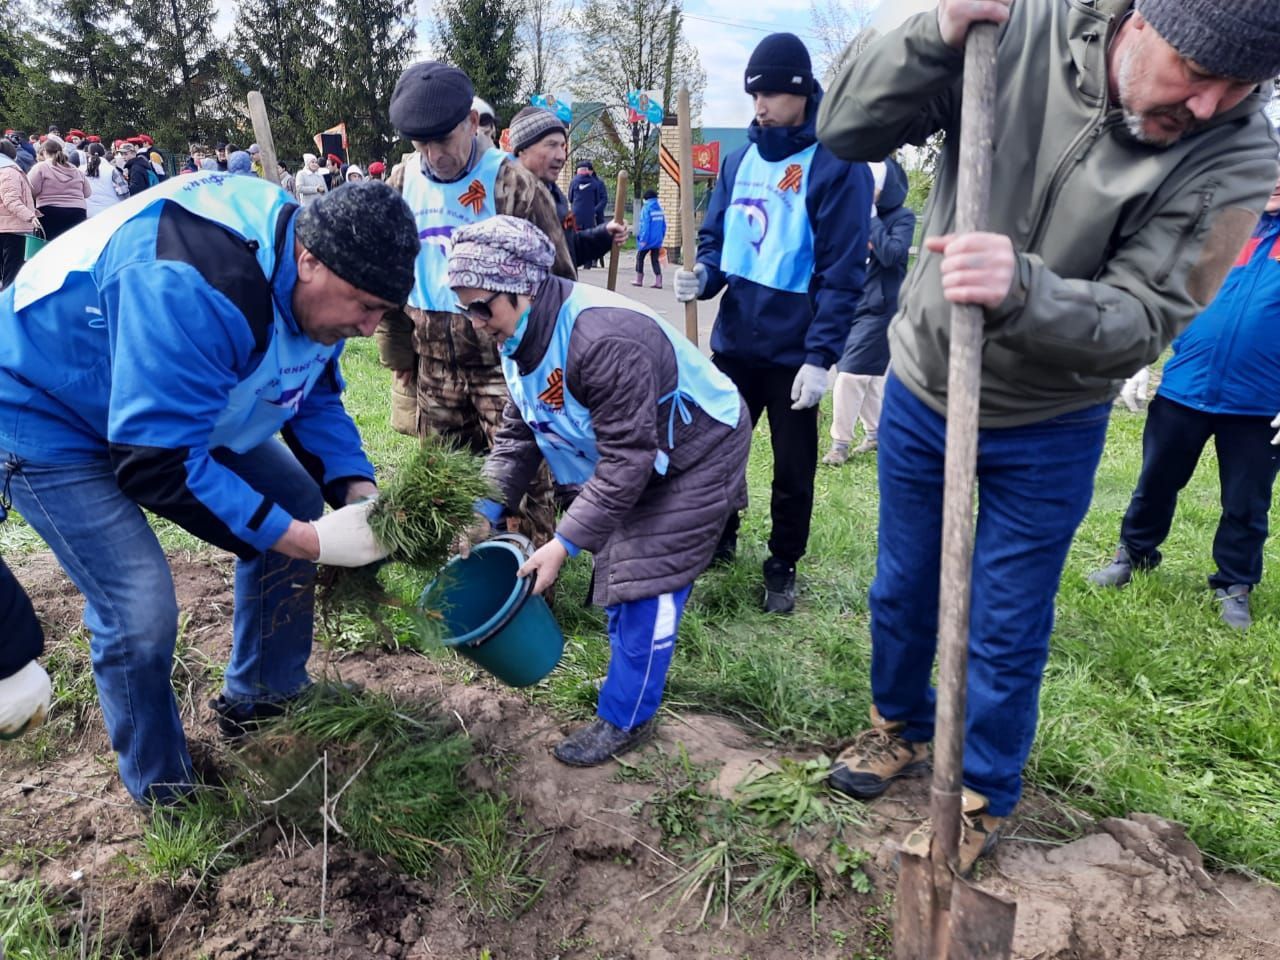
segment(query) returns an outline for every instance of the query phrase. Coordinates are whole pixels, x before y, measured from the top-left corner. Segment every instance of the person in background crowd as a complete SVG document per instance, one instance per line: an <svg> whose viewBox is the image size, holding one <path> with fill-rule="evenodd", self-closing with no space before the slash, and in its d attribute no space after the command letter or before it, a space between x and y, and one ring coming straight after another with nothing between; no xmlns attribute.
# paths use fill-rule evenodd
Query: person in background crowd
<svg viewBox="0 0 1280 960"><path fill-rule="evenodd" d="M542 182L553 199L562 234L576 268L605 257L613 245L621 245L627 237L627 225L613 221L583 230L574 229L568 202L556 181L567 159L566 127L555 114L543 108L530 106L523 109L513 118L510 131L512 153L520 164Z"/></svg>
<svg viewBox="0 0 1280 960"><path fill-rule="evenodd" d="M575 175L570 184L569 197L575 229L580 230L587 230L605 223L608 204L608 192L604 183L595 173L592 161L587 158L578 163ZM596 260L586 265L587 267L598 266L602 261Z"/></svg>
<svg viewBox="0 0 1280 960"><path fill-rule="evenodd" d="M248 152L237 150L229 154L227 160L227 172L232 175L249 176L256 176L252 167L252 160Z"/></svg>
<svg viewBox="0 0 1280 960"><path fill-rule="evenodd" d="M24 174L28 173L36 161L35 152L24 131L14 130L10 138L16 149L15 161Z"/></svg>
<svg viewBox="0 0 1280 960"><path fill-rule="evenodd" d="M791 33L775 33L763 38L749 57L743 87L754 103L755 118L748 129L748 144L726 157L700 230L697 263L675 272L676 300L709 299L724 290L711 339L712 356L743 393L755 423L767 411L773 455L770 534L763 569L765 611L789 615L796 604L796 569L808 546L819 450L819 404L827 387L829 369L841 354L864 282L869 212L873 203L873 177L865 164L844 162L817 142L816 121L823 94L813 75L809 53L801 40ZM716 559L727 563L736 555L739 518L734 514L724 532Z"/></svg>
<svg viewBox="0 0 1280 960"><path fill-rule="evenodd" d="M221 172L218 162L215 157L207 156L201 161L201 170L207 172Z"/></svg>
<svg viewBox="0 0 1280 960"><path fill-rule="evenodd" d="M492 106L482 98L475 96L472 102L472 109L477 113L479 133L486 137L493 146L498 146L499 132L497 127L496 114Z"/></svg>
<svg viewBox="0 0 1280 960"><path fill-rule="evenodd" d="M326 168L324 172L326 186L330 191L344 183L342 170L343 166L343 161L336 154L328 154L326 158Z"/></svg>
<svg viewBox="0 0 1280 960"><path fill-rule="evenodd" d="M1120 529L1120 543L1111 564L1088 577L1094 585L1119 588L1129 583L1135 572L1151 571L1162 562L1160 547L1171 528L1179 494L1195 472L1207 441L1214 440L1223 509L1211 550L1218 570L1208 578L1225 623L1243 630L1251 626L1250 593L1262 581L1264 552L1274 483L1280 464L1280 433L1272 440L1273 420L1280 408L1280 343L1274 324L1280 313L1280 184L1277 180L1260 221L1215 299L1172 344L1173 356L1164 365L1158 390L1148 409L1143 436L1143 462L1138 482Z"/></svg>
<svg viewBox="0 0 1280 960"><path fill-rule="evenodd" d="M84 173L68 162L60 140L48 139L41 149L41 161L27 174L40 216L45 239L52 240L87 218L86 200L93 193Z"/></svg>
<svg viewBox="0 0 1280 960"><path fill-rule="evenodd" d="M875 178L876 203L869 226L869 256L865 284L840 361L833 393L832 445L822 462L835 467L848 461L856 420L863 422L864 440L851 451L858 455L876 450L885 375L889 362L888 326L898 309L898 295L907 270L917 215L904 206L909 187L906 173L894 159L870 164Z"/></svg>
<svg viewBox="0 0 1280 960"><path fill-rule="evenodd" d="M483 474L494 483L495 498L476 504L483 519L463 540L482 537L520 502L544 461L559 487L577 491L552 536L517 572L533 579L532 592L542 594L556 580L565 560L585 549L594 555L592 602L606 607L611 657L599 695L596 720L566 736L553 750L557 760L577 768L601 764L645 741L654 731L682 613L696 577L707 567L727 514L746 505L746 466L751 440L750 417L735 386L677 330L646 307L613 293L549 275L557 253L552 241L528 221L497 215L458 230L449 253L448 278L461 311L498 342L510 398Z"/></svg>
<svg viewBox="0 0 1280 960"><path fill-rule="evenodd" d="M86 208L87 217L91 218L116 204L129 196L129 187L121 172L109 163L104 162L106 151L100 143L88 144L86 152L87 158L84 172L91 189Z"/></svg>
<svg viewBox="0 0 1280 960"><path fill-rule="evenodd" d="M277 170L280 186L288 192L295 200L298 199L295 178L288 170L283 161L277 161Z"/></svg>
<svg viewBox="0 0 1280 960"><path fill-rule="evenodd" d="M363 172L359 166L355 164L350 164L347 169L345 175L345 183L362 182L364 178Z"/></svg>
<svg viewBox="0 0 1280 960"><path fill-rule="evenodd" d="M636 277L632 282L632 286L643 286L645 255L649 255L654 277L653 287L659 290L663 287L660 255L662 250L667 228L664 211L659 202L657 192L651 188L644 192L644 202L637 222L636 235L637 246Z"/></svg>
<svg viewBox="0 0 1280 960"><path fill-rule="evenodd" d="M315 154L308 153L303 155L304 165L296 174L295 183L299 200L304 206L311 203L328 191L327 181L320 167L319 160Z"/></svg>
<svg viewBox="0 0 1280 960"><path fill-rule="evenodd" d="M155 183L162 182L167 179L167 174L162 155L157 151L151 149L148 153L148 158L156 178Z"/></svg>
<svg viewBox="0 0 1280 960"><path fill-rule="evenodd" d="M237 557L232 646L220 693L210 704L224 738L240 738L310 687L306 665L312 649L315 563L357 568L386 557L367 524L377 486L357 428L343 405L340 355L346 338L370 335L385 311L398 308L411 286L419 238L402 199L383 184L359 184L301 210L279 187L257 178L213 174L170 181L126 204L127 214L108 231L87 223L68 241L47 247L0 297L0 489L47 544L85 599L93 673L121 779L137 804L172 804L188 797L197 781L170 681L179 617L171 570L143 506ZM3 673L21 665L0 660Z"/></svg>
<svg viewBox="0 0 1280 960"><path fill-rule="evenodd" d="M131 196L138 196L156 182L156 176L149 159L140 155L135 144L128 142L122 142L119 148L118 154L121 159L122 170L128 181Z"/></svg>
<svg viewBox="0 0 1280 960"><path fill-rule="evenodd" d="M265 170L262 163L261 152L260 146L256 143L251 143L247 150L251 160L251 164L254 175L260 178L265 178Z"/></svg>
<svg viewBox="0 0 1280 960"><path fill-rule="evenodd" d="M228 144L224 142L220 142L215 145L215 150L214 157L217 163L217 169L224 172L227 170Z"/></svg>
<svg viewBox="0 0 1280 960"><path fill-rule="evenodd" d="M368 179L381 181L385 179L386 173L386 165L384 161L379 160L371 163L368 169Z"/></svg>
<svg viewBox="0 0 1280 960"><path fill-rule="evenodd" d="M9 138L0 139L0 291L12 283L24 261L26 237L36 230L40 217L28 178L16 161L17 147Z"/></svg>
<svg viewBox="0 0 1280 960"><path fill-rule="evenodd" d="M1280 5L1271 0L1143 0L1097 3L944 0L864 48L842 68L820 110L821 143L848 160L880 160L899 147L947 131L919 258L889 332L892 359L880 424L878 554L870 593L872 726L836 759L828 782L862 800L880 796L894 779L926 767L935 726L936 698L932 676L937 646L952 304L972 304L983 313L972 569L962 795L951 797L963 817L957 871L964 875L998 840L1023 791L1023 771L1036 735L1039 696L1053 628L1055 599L1073 537L1088 510L1114 399L1126 377L1155 358L1212 299L1249 236L1276 179L1277 138L1264 110L1280 67ZM957 235L955 217L964 47L971 25L983 21L998 23L998 82L988 227ZM928 854L933 827L927 820L903 840L905 849Z"/></svg>

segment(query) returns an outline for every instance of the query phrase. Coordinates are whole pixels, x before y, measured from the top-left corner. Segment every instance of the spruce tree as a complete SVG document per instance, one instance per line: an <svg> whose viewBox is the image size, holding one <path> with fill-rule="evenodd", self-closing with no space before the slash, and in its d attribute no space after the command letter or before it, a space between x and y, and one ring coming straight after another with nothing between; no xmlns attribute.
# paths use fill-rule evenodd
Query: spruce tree
<svg viewBox="0 0 1280 960"><path fill-rule="evenodd" d="M313 82L318 55L326 41L325 30L319 28L315 18L287 0L240 0L237 6L236 23L231 39L232 57L227 66L230 88L237 101L243 102L249 90L262 92L271 123L273 140L278 156L288 165L293 165L303 152L314 149L311 108L327 77L321 83Z"/></svg>
<svg viewBox="0 0 1280 960"><path fill-rule="evenodd" d="M506 121L524 104L518 103L521 74L520 64L522 47L519 36L522 8L518 0L444 0L437 15L437 36L443 59L466 72L477 94L491 103Z"/></svg>

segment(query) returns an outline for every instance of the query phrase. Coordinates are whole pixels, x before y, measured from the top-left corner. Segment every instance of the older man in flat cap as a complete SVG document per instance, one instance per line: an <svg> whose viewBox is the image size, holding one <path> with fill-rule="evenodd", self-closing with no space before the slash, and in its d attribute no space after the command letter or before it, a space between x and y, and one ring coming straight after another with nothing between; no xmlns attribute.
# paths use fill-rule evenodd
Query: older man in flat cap
<svg viewBox="0 0 1280 960"><path fill-rule="evenodd" d="M948 137L925 228L925 250L909 279L890 331L891 364L879 434L880 529L877 573L871 589L873 729L838 759L831 782L854 797L876 797L896 777L923 768L935 723L930 674L936 646L950 304L978 304L985 316L978 454L978 513L973 571L964 773L962 869L995 842L1020 796L1023 770L1036 730L1038 695L1053 625L1054 601L1069 545L1088 508L1112 402L1129 374L1154 360L1211 300L1252 230L1276 180L1277 141L1263 112L1280 66L1280 0L1095 0L1068 3L942 0L936 10L915 16L853 59L837 78L819 116L819 136L836 154L876 161L895 148L959 126L965 36L974 22L1000 23L989 232L954 233L958 138ZM906 843L928 849L928 824Z"/></svg>
<svg viewBox="0 0 1280 960"><path fill-rule="evenodd" d="M439 435L478 453L487 452L501 423L507 396L496 344L488 334L476 331L459 312L447 281L447 256L452 234L461 227L501 214L526 219L554 238L561 235L554 205L538 180L478 132L479 116L471 81L462 70L430 60L411 65L400 77L390 101L390 118L402 135L414 144L415 152L406 155L391 175L390 184L400 190L415 216L421 245L406 314L391 314L377 333L383 363L392 370L393 425L402 432L417 436ZM551 538L555 523L550 477L544 472L511 524L539 545ZM555 274L571 279L576 275L563 241L556 244Z"/></svg>

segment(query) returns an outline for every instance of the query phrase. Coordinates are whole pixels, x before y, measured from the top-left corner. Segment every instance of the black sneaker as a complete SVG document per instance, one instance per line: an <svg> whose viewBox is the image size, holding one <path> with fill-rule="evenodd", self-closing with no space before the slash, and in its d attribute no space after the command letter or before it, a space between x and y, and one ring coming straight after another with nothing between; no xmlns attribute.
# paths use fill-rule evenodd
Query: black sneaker
<svg viewBox="0 0 1280 960"><path fill-rule="evenodd" d="M765 588L764 611L770 613L789 614L794 610L796 599L795 574L796 570L794 564L790 564L771 556L763 565L763 571Z"/></svg>
<svg viewBox="0 0 1280 960"><path fill-rule="evenodd" d="M599 765L646 742L657 729L657 716L630 730L622 730L602 718L597 718L590 724L578 729L557 744L553 751L555 758L569 766L586 767Z"/></svg>
<svg viewBox="0 0 1280 960"><path fill-rule="evenodd" d="M1239 584L1224 588L1215 588L1215 599L1222 604L1221 615L1222 620L1228 625L1241 630L1249 628L1252 623L1249 600L1250 586Z"/></svg>

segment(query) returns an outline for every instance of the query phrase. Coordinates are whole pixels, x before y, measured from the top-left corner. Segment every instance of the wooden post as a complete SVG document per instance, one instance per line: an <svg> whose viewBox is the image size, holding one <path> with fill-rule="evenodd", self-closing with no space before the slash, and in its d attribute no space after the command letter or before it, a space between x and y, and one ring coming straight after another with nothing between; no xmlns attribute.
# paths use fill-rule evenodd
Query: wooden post
<svg viewBox="0 0 1280 960"><path fill-rule="evenodd" d="M685 270L692 271L696 263L697 253L693 191L694 175L692 156L692 138L689 90L682 82L678 97L679 154L681 242L682 265ZM699 339L697 298L685 303L685 332L688 339L696 345Z"/></svg>
<svg viewBox="0 0 1280 960"><path fill-rule="evenodd" d="M628 183L628 177L625 171L618 172L615 197L614 220L625 224L626 194ZM609 261L607 286L610 291L615 291L617 287L617 278L621 246L615 243L611 248Z"/></svg>
<svg viewBox="0 0 1280 960"><path fill-rule="evenodd" d="M261 151L261 160L265 178L279 186L280 182L278 167L278 163L269 121L264 100L260 92L255 90L248 93L247 98L248 107L256 141Z"/></svg>

